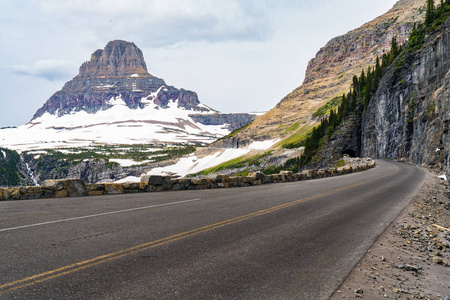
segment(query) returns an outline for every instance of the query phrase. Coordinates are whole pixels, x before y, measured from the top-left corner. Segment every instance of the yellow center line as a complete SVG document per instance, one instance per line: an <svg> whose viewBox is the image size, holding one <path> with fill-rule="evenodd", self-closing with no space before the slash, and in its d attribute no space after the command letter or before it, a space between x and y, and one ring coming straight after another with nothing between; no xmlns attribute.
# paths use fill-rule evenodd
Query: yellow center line
<svg viewBox="0 0 450 300"><path fill-rule="evenodd" d="M394 175L399 172L399 168L393 173L362 182L340 188L294 201L269 208L241 216L216 223L198 228L153 241L135 246L122 250L90 259L38 274L18 280L0 285L0 289L5 289L0 291L0 295L32 285L48 280L78 271L114 260L169 243L229 225L273 212L296 205L333 194L388 177Z"/></svg>

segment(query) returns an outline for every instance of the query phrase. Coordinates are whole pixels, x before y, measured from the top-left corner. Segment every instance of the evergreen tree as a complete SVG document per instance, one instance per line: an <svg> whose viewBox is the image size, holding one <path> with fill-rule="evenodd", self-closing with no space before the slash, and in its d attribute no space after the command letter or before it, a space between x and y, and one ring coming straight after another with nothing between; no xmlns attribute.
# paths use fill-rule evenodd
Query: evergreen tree
<svg viewBox="0 0 450 300"><path fill-rule="evenodd" d="M376 80L377 80L381 79L382 75L382 71L379 58L378 55L376 59L375 70L375 76Z"/></svg>
<svg viewBox="0 0 450 300"><path fill-rule="evenodd" d="M434 0L427 0L427 7L425 19L425 24L426 26L430 26L433 23L435 15L435 5Z"/></svg>
<svg viewBox="0 0 450 300"><path fill-rule="evenodd" d="M397 57L400 52L400 48L397 41L396 37L394 36L392 39L391 43L391 47L390 56Z"/></svg>

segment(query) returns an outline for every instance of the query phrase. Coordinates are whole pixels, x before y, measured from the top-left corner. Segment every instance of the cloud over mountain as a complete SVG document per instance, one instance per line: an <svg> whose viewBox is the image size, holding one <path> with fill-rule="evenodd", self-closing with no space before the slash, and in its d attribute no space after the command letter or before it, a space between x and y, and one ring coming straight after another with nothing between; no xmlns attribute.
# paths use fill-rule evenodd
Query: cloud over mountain
<svg viewBox="0 0 450 300"><path fill-rule="evenodd" d="M59 81L66 80L74 75L74 65L69 62L64 61L60 60L39 60L32 65L34 66L20 65L14 65L9 67L10 71L17 75L21 75L37 77L45 79L49 81Z"/></svg>
<svg viewBox="0 0 450 300"><path fill-rule="evenodd" d="M111 0L89 1L89 3L82 1L54 1L35 2L42 14L55 20L66 20L69 26L75 26L95 35L102 33L103 37L110 32L114 33L112 39L122 36L132 37L138 32L146 39L138 42L146 46L157 47L192 41L199 41L218 42L223 41L262 40L268 38L270 31L264 6L252 5L250 1L242 1L232 0L228 1L212 0L183 0L147 1L143 0L127 1ZM95 33L91 30L95 27Z"/></svg>

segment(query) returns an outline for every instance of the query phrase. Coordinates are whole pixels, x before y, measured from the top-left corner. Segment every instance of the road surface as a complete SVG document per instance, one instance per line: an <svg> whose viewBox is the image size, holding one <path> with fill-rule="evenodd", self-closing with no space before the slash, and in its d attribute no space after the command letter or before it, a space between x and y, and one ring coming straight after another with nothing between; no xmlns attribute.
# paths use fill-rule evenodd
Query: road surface
<svg viewBox="0 0 450 300"><path fill-rule="evenodd" d="M272 184L242 188L135 194L108 196L0 202L0 299L328 299L378 237L418 191L426 178L426 171L412 166L388 161L377 161L377 167L368 171L338 177L291 183Z"/></svg>

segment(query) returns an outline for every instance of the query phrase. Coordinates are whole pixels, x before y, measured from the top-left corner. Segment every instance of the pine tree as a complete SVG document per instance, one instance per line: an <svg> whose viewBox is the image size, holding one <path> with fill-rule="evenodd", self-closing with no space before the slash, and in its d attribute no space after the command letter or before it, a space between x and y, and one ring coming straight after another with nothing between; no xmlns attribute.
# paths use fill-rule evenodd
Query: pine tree
<svg viewBox="0 0 450 300"><path fill-rule="evenodd" d="M426 26L430 26L433 23L435 15L435 5L434 0L427 0L427 7L425 19L425 24Z"/></svg>
<svg viewBox="0 0 450 300"><path fill-rule="evenodd" d="M395 35L392 39L391 44L391 49L390 54L391 58L393 56L394 58L397 57L400 52L400 49L396 38Z"/></svg>
<svg viewBox="0 0 450 300"><path fill-rule="evenodd" d="M376 80L379 80L382 76L382 71L379 58L378 55L376 59L375 72L375 76Z"/></svg>

